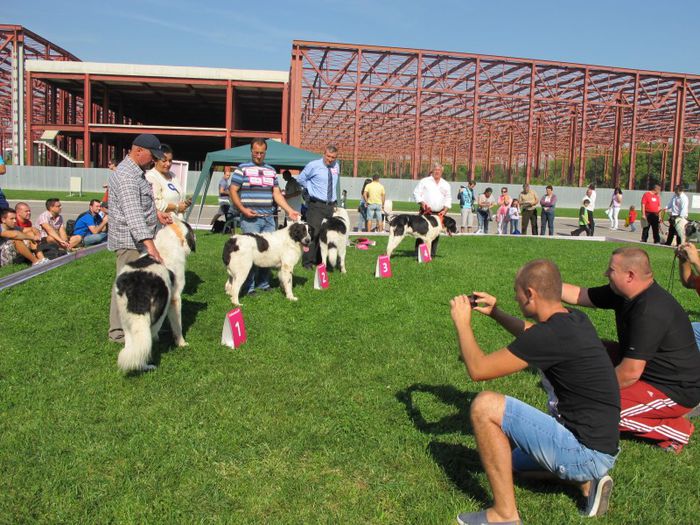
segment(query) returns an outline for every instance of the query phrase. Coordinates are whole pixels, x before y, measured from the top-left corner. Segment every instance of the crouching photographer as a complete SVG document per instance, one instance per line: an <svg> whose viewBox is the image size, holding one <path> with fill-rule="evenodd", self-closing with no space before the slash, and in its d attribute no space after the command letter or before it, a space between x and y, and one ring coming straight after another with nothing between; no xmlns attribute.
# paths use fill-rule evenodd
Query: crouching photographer
<svg viewBox="0 0 700 525"><path fill-rule="evenodd" d="M585 499L583 514L598 517L606 512L613 482L608 473L617 458L619 437L620 396L614 369L592 324L584 313L566 308L561 304L562 282L559 270L553 262L541 259L529 262L518 271L515 280L516 300L524 317L534 319L534 323L509 315L498 308L496 298L484 292L474 292L475 306L465 294L451 300L451 312L462 356L471 380L483 381L513 374L530 366L539 368L551 384L558 399L558 415L554 417L512 397L486 390L475 397L470 407L471 419L480 457L494 495L494 506L480 512L459 514L458 523L465 524L506 522L521 523L514 493L513 472L570 481L578 484ZM472 311L489 316L515 337L510 345L487 354L479 347L471 326Z"/></svg>

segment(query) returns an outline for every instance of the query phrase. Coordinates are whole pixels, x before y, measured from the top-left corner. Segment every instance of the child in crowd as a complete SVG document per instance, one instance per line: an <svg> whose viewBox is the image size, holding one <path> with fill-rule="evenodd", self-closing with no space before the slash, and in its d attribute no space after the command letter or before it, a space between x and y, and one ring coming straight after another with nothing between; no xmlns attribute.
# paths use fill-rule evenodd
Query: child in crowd
<svg viewBox="0 0 700 525"><path fill-rule="evenodd" d="M520 213L519 202L517 199L513 199L510 206L508 210L508 218L510 225L510 233L518 235L521 234L520 229Z"/></svg>
<svg viewBox="0 0 700 525"><path fill-rule="evenodd" d="M571 232L571 236L578 236L585 231L588 237L592 235L591 227L590 226L593 212L587 208L590 204L590 200L587 198L583 200L582 205L579 210L579 222L579 228Z"/></svg>
<svg viewBox="0 0 700 525"><path fill-rule="evenodd" d="M634 205L632 205L629 209L628 216L625 222L627 227L628 225L629 227L631 232L636 232L636 225L637 213Z"/></svg>

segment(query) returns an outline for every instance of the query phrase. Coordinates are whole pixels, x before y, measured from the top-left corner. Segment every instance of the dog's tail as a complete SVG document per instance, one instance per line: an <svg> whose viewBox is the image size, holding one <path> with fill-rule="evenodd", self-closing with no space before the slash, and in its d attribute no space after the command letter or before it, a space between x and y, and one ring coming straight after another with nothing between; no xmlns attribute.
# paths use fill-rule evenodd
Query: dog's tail
<svg viewBox="0 0 700 525"><path fill-rule="evenodd" d="M123 372L127 372L145 370L149 369L148 362L151 355L152 340L150 315L139 315L135 316L131 314L132 319L128 321L131 326L125 328L125 346L120 352L118 358L118 366Z"/></svg>
<svg viewBox="0 0 700 525"><path fill-rule="evenodd" d="M333 242L328 242L328 261L331 268L336 268L337 263L338 259L338 252L337 245Z"/></svg>

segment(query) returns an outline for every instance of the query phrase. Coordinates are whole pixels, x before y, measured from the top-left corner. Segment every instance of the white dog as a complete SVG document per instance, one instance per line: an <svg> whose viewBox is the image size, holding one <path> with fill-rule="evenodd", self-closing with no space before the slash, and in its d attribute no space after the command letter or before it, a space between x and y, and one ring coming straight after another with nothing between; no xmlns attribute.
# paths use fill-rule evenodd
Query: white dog
<svg viewBox="0 0 700 525"><path fill-rule="evenodd" d="M319 236L319 240L321 255L321 260L324 265L327 261L330 268L335 268L338 264L342 273L346 273L345 260L350 222L348 213L343 207L335 207L333 215L330 219L324 219L321 225Z"/></svg>
<svg viewBox="0 0 700 525"><path fill-rule="evenodd" d="M240 306L239 297L240 290L253 265L263 268L279 268L279 279L282 288L288 300L297 301L292 292L292 281L294 265L299 261L303 250L307 251L312 238L309 225L302 222L296 222L282 229L272 232L257 234L245 234L233 235L226 243L223 250L223 261L227 268L228 278L225 287L226 292L231 298L233 305Z"/></svg>
<svg viewBox="0 0 700 525"><path fill-rule="evenodd" d="M422 215L400 214L391 218L389 225L390 232L387 249L387 254L390 258L392 253L407 234L417 238L416 249L419 243L424 243L431 247L431 252L434 251L433 245L443 229L449 235L456 233L456 221L450 217L444 216L441 224L438 217L434 215Z"/></svg>
<svg viewBox="0 0 700 525"><path fill-rule="evenodd" d="M182 333L181 310L181 293L184 287L186 258L195 248L195 236L189 224L173 217L173 223L162 229L156 234L154 242L163 260L163 264L157 262L148 256L144 256L124 266L115 282L118 309L125 336L125 345L118 357L118 365L123 372L152 370L156 366L149 363L153 339L158 340L158 332L167 314L173 334L174 340L179 348L187 345Z"/></svg>

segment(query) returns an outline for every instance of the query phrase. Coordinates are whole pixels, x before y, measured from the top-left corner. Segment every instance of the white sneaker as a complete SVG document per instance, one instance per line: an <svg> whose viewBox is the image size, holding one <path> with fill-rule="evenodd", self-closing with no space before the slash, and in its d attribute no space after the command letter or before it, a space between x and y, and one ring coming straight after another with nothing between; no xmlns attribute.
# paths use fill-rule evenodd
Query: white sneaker
<svg viewBox="0 0 700 525"><path fill-rule="evenodd" d="M48 258L44 258L39 260L38 260L31 265L33 266L37 266L42 265L49 262L50 261Z"/></svg>

